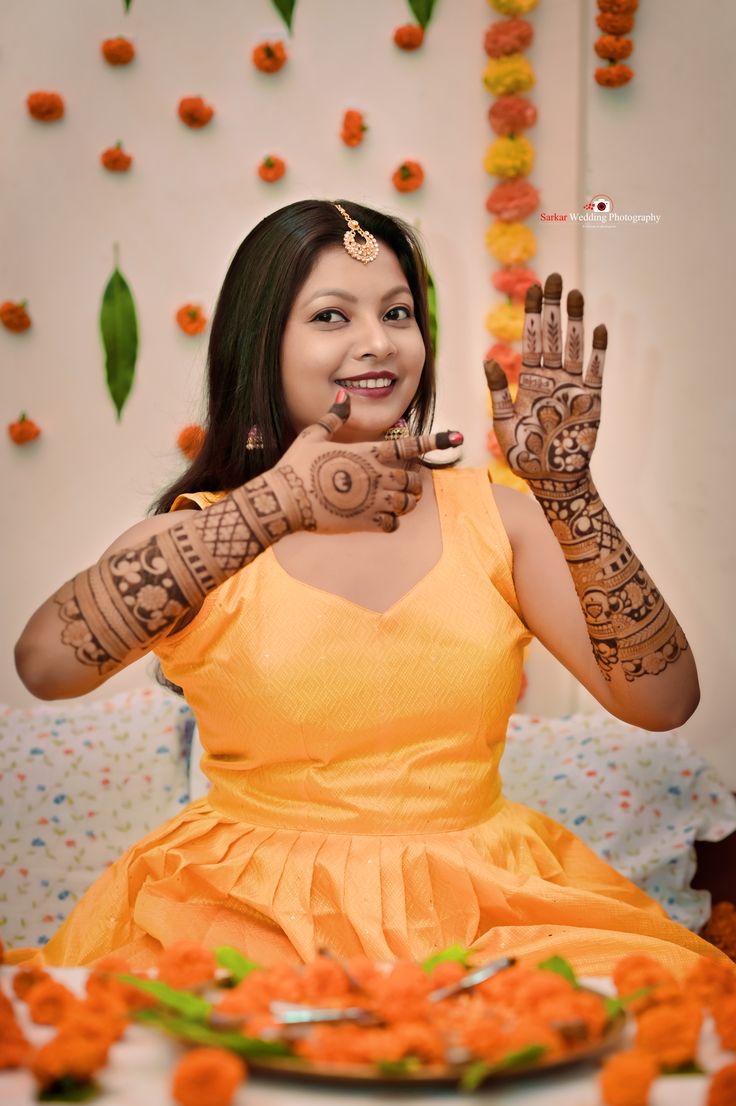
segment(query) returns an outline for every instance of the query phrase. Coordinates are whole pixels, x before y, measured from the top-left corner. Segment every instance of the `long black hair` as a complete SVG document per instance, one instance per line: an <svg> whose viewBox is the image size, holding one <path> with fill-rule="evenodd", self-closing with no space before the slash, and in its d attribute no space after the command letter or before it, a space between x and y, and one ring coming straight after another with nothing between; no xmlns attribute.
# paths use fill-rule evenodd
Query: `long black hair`
<svg viewBox="0 0 736 1106"><path fill-rule="evenodd" d="M160 493L149 508L148 514L166 513L180 493L199 491L230 491L274 466L294 439L287 419L280 369L280 351L286 323L295 299L324 249L342 244L347 222L331 200L302 200L283 207L261 220L240 244L227 271L213 315L208 350L205 431L202 447L184 472ZM351 217L395 253L412 292L415 316L425 346L425 361L417 392L404 413L411 435L430 432L436 399L435 371L427 301L428 269L417 233L403 220L346 200L338 200ZM245 449L249 429L254 425L260 429L264 448ZM180 695L182 690L165 679L159 663L154 678Z"/></svg>

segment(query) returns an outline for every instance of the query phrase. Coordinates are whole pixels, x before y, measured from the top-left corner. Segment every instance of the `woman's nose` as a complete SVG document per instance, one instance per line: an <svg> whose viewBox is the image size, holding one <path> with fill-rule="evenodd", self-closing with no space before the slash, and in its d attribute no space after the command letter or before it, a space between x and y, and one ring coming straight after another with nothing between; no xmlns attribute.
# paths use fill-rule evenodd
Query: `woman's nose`
<svg viewBox="0 0 736 1106"><path fill-rule="evenodd" d="M356 356L360 358L368 357L385 358L396 352L396 348L391 335L383 322L378 319L366 319L360 325L360 329L357 341Z"/></svg>

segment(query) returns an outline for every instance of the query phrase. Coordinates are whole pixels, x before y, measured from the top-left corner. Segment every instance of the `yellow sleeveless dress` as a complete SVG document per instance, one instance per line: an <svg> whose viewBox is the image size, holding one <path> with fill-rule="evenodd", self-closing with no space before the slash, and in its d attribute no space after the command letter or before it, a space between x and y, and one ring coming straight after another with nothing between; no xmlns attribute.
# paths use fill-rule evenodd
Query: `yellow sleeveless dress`
<svg viewBox="0 0 736 1106"><path fill-rule="evenodd" d="M488 959L502 953L537 960L557 952L586 974L608 974L619 955L645 951L673 969L687 968L698 954L719 958L723 954L668 918L658 905L551 818L503 799L499 769L508 718L516 702L528 632L521 620L512 577L512 553L484 468L433 471L444 550L434 568L384 613L375 612L289 576L270 548L212 592L191 624L155 648L167 677L182 687L197 718L211 790L128 850L87 892L42 953L51 965L86 964L115 949L129 956L134 966L150 966L162 946L184 936L210 946L232 944L260 963L311 959L323 945L343 957L363 952L374 959L424 958L458 941ZM221 496L201 493L178 499L172 508L210 505Z"/></svg>

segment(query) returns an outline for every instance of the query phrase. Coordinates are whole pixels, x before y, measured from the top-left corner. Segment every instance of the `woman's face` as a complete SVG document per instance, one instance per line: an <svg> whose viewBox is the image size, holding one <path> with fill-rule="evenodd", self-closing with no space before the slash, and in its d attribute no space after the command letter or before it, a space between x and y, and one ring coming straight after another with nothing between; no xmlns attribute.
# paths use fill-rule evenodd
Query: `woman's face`
<svg viewBox="0 0 736 1106"><path fill-rule="evenodd" d="M424 343L414 313L414 300L397 256L381 242L378 257L366 265L352 258L340 244L323 251L292 306L281 343L281 373L287 411L295 435L320 418L333 404L337 390L343 386L350 396L351 412L347 423L332 438L342 442L378 440L405 411L417 391L425 359Z"/></svg>

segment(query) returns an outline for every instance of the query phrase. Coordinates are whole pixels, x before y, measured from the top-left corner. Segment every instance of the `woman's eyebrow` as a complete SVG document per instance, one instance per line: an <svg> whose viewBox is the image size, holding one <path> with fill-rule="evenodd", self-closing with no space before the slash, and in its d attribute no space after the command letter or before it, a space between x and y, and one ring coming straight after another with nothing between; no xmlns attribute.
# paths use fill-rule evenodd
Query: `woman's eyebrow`
<svg viewBox="0 0 736 1106"><path fill-rule="evenodd" d="M344 290L338 289L324 289L316 292L309 300L305 302L305 306L319 298L328 296L333 297L338 297L352 303L357 303L359 298ZM411 296L411 291L408 285L398 285L386 292L382 298L385 300L392 298L400 293L407 293Z"/></svg>

